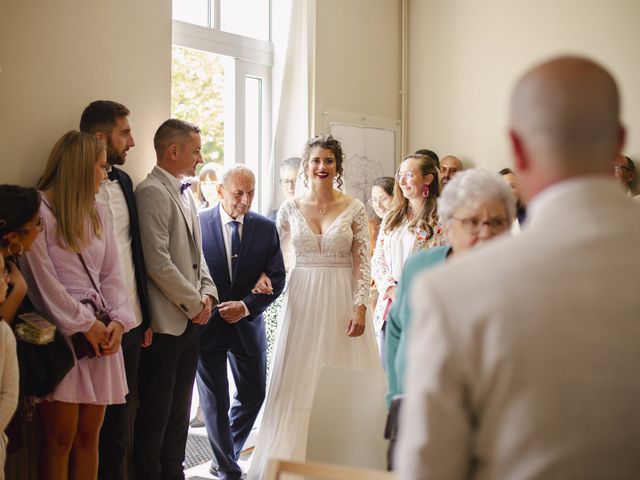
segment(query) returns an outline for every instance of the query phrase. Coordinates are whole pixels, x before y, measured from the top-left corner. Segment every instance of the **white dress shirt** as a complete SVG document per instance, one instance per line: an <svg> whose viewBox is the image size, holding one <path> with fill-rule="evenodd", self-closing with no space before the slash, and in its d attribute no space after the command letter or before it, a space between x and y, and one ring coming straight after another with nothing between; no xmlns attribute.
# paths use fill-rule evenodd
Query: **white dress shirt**
<svg viewBox="0 0 640 480"><path fill-rule="evenodd" d="M230 224L234 219L223 209L221 202L218 206L219 210L222 227L222 231L225 248L230 280L233 280L232 258L231 253L232 250L231 245L232 228ZM243 229L244 215L240 215L235 219L238 223L239 221L238 230L240 241L242 241ZM250 313L245 303L241 301L244 306L245 312L245 316L248 316Z"/></svg>
<svg viewBox="0 0 640 480"><path fill-rule="evenodd" d="M226 253L230 277L231 281L233 273L232 271L231 242L232 228L230 224L233 220L239 222L238 231L240 240L242 240L243 229L244 215L240 215L234 220L224 209L220 203L219 206L220 217L223 228L222 230Z"/></svg>
<svg viewBox="0 0 640 480"><path fill-rule="evenodd" d="M131 236L129 210L122 189L117 180L106 180L101 186L96 198L97 203L104 205L107 214L111 223L116 241L120 266L122 275L133 310L136 321L135 327L139 326L142 322L142 312L137 290L131 244Z"/></svg>

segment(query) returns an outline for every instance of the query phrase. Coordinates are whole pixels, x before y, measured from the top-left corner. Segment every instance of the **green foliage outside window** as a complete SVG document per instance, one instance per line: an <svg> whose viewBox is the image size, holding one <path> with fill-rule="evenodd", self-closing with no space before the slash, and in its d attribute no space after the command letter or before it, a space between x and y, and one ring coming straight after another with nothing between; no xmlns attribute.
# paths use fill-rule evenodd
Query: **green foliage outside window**
<svg viewBox="0 0 640 480"><path fill-rule="evenodd" d="M172 77L171 110L172 117L191 122L201 128L202 153L205 163L211 161L224 165L224 69L219 56L196 50L174 46L172 50Z"/></svg>

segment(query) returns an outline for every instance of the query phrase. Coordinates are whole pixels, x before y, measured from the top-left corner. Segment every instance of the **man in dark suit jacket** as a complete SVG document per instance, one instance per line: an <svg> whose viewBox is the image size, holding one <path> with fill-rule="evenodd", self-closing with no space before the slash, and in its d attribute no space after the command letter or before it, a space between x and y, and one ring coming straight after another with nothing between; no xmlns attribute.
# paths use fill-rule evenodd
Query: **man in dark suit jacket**
<svg viewBox="0 0 640 480"><path fill-rule="evenodd" d="M141 346L148 346L151 341L149 298L145 265L140 236L137 210L132 181L128 174L115 166L125 164L128 150L135 145L129 121L130 110L118 102L98 100L91 103L83 111L80 123L81 130L107 143L108 179L101 187L96 200L104 205L114 230L123 276L138 325L122 336L122 346L129 392L126 404L107 406L99 443L100 454L99 479L121 479L125 477L124 472L125 457L131 453L132 435L135 412Z"/></svg>
<svg viewBox="0 0 640 480"><path fill-rule="evenodd" d="M242 473L237 461L265 397L266 381L266 337L262 313L283 291L285 280L285 269L278 236L274 223L265 217L250 210L255 188L255 179L251 169L238 165L227 170L222 176L218 191L222 200L218 206L200 213L204 256L219 294L220 304L215 308L208 324L201 327L199 359L197 373L197 384L209 438L215 458L210 470L222 480L241 479ZM263 272L271 279L272 294L255 294L251 292ZM237 391L233 405L229 411L229 388L227 376L227 358L230 363Z"/></svg>

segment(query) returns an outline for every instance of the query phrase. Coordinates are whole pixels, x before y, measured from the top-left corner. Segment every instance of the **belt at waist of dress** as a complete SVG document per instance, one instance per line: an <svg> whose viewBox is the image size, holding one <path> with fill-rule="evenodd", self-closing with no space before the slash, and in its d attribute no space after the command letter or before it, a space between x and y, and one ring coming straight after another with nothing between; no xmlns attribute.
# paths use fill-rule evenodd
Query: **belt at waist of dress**
<svg viewBox="0 0 640 480"><path fill-rule="evenodd" d="M350 258L346 259L326 258L323 257L310 259L300 258L296 259L295 267L310 268L352 268L353 264Z"/></svg>

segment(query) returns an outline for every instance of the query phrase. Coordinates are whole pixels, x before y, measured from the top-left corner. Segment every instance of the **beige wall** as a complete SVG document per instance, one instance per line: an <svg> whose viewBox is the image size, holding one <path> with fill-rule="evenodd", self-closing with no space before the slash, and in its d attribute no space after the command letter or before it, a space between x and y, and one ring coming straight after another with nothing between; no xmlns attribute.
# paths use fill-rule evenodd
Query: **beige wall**
<svg viewBox="0 0 640 480"><path fill-rule="evenodd" d="M329 127L323 112L344 112L367 115L384 119L400 119L401 57L401 0L316 0L316 8L314 93L312 104L313 133L325 133Z"/></svg>
<svg viewBox="0 0 640 480"><path fill-rule="evenodd" d="M635 23L640 16L640 2L633 0L566 0L562 3L549 0L488 0L481 2L457 0L409 0L409 150L430 146L441 154L456 153L468 162L497 169L511 161L506 140L508 94L516 78L529 64L563 51L588 54L611 68L619 81L623 96L623 118L629 131L626 153L637 159L640 155L640 58L634 46L640 44L640 31ZM138 182L154 164L152 137L156 128L170 113L171 0L114 0L108 4L67 0L51 2L0 0L0 181L32 185L40 175L53 142L67 129L76 128L82 108L92 99L105 98L118 100L129 106L137 145L130 153L126 168ZM314 134L328 128L324 112L348 112L389 119L400 119L400 0L316 0L314 90L311 102Z"/></svg>
<svg viewBox="0 0 640 480"><path fill-rule="evenodd" d="M611 69L621 86L623 101L623 119L629 132L625 152L633 158L640 158L640 56L636 48L640 43L640 3L636 0L523 0L519 1L503 0L410 0L409 75L409 148L431 147L440 154L458 154L465 162L496 169L511 163L507 140L507 109L509 94L516 79L529 66L547 57L563 53L576 53L590 56Z"/></svg>
<svg viewBox="0 0 640 480"><path fill-rule="evenodd" d="M171 25L171 0L114 0L107 2L68 0L45 1L25 0L0 0L0 182L33 185L42 172L51 146L66 130L77 129L82 110L91 100L110 99L122 102L131 109L133 131L137 146L131 150L125 168L136 182L142 179L155 162L152 140L156 128L170 113Z"/></svg>

